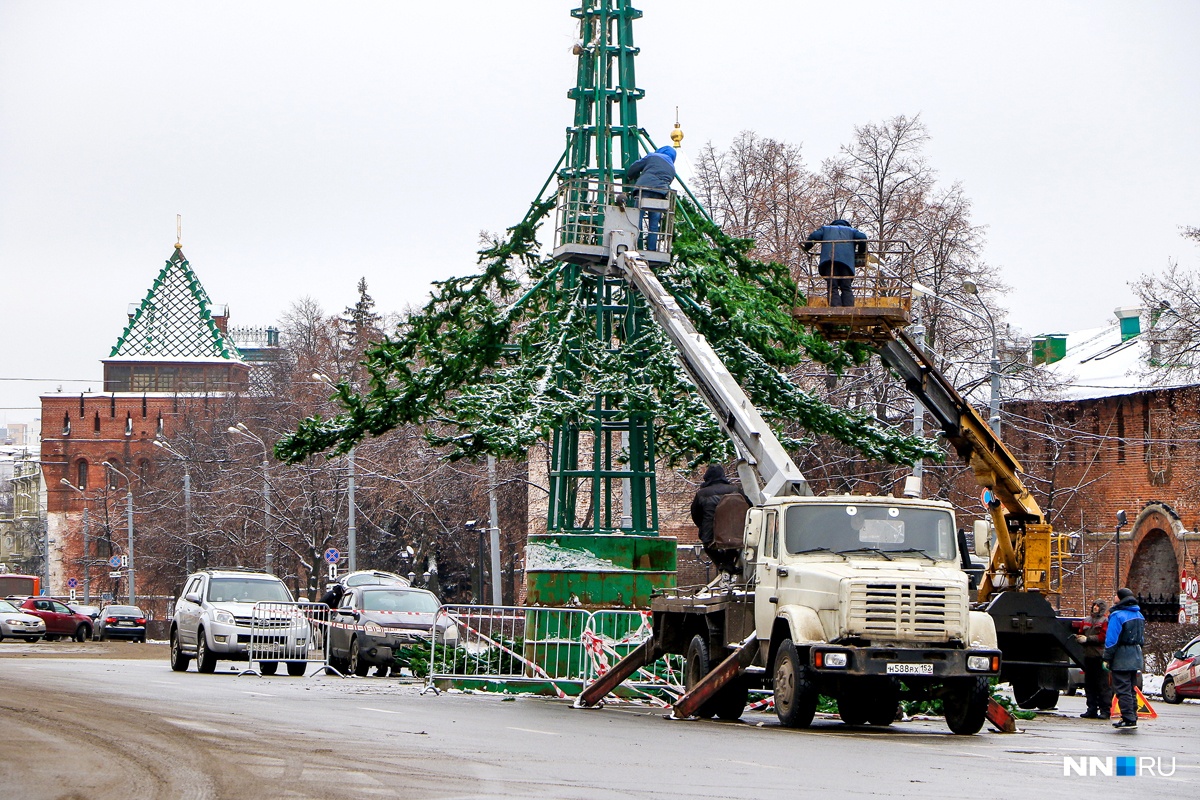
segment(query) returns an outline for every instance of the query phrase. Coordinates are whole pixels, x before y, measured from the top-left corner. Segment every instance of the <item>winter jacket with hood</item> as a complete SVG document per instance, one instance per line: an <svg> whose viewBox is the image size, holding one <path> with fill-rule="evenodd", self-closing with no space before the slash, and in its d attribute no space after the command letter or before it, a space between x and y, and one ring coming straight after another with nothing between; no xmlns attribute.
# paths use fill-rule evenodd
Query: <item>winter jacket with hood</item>
<svg viewBox="0 0 1200 800"><path fill-rule="evenodd" d="M1099 612L1091 614L1081 621L1079 632L1085 639L1083 646L1086 657L1100 659L1103 655L1108 622L1107 613L1107 604L1104 600L1096 599L1091 606L1099 606Z"/></svg>
<svg viewBox="0 0 1200 800"><path fill-rule="evenodd" d="M1113 672L1123 671L1134 672L1143 669L1143 652L1145 620L1136 599L1132 597L1128 597L1112 607L1109 615L1107 632L1105 643L1104 660Z"/></svg>
<svg viewBox="0 0 1200 800"><path fill-rule="evenodd" d="M636 161L626 170L625 181L626 186L636 186L648 189L660 190L665 193L675 179L676 173L674 164L676 157L676 149L672 146L664 146Z"/></svg>
<svg viewBox="0 0 1200 800"><path fill-rule="evenodd" d="M742 491L726 479L724 469L721 465L713 464L706 470L703 483L696 493L691 506L691 516L699 531L699 537L702 543L707 546L712 544L714 536L713 523L716 508L724 495Z"/></svg>
<svg viewBox="0 0 1200 800"><path fill-rule="evenodd" d="M821 242L819 263L823 265L831 262L839 264L848 269L850 275L854 274L856 252L865 252L867 235L853 227L846 220L838 219L810 233L802 248L807 252L812 248L812 242Z"/></svg>

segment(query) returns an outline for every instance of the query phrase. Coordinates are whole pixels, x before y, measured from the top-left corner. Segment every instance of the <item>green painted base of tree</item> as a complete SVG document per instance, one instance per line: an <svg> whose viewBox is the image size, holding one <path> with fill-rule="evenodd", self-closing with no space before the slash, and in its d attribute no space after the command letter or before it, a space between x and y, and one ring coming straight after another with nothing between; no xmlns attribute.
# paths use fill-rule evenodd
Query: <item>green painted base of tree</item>
<svg viewBox="0 0 1200 800"><path fill-rule="evenodd" d="M591 610L604 609L648 609L652 592L676 587L677 543L673 537L637 536L614 534L549 534L529 537L529 545L550 547L569 553L586 551L599 560L611 563L612 569L547 568L533 567L526 570L526 605L563 608L579 607Z"/></svg>

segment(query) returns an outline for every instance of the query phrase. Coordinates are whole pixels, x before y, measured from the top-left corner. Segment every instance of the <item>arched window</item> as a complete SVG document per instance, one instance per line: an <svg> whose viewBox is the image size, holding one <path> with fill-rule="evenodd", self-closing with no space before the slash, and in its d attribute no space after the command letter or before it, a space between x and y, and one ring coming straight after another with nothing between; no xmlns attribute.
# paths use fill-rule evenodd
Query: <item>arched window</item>
<svg viewBox="0 0 1200 800"><path fill-rule="evenodd" d="M88 484L88 461L81 459L76 463L76 485L81 491L86 491Z"/></svg>

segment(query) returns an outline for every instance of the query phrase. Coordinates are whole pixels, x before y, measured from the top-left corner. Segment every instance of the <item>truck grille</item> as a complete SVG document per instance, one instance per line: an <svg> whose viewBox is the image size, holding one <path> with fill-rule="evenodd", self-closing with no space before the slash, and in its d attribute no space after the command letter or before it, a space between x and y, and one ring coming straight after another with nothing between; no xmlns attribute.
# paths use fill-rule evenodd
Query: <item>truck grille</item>
<svg viewBox="0 0 1200 800"><path fill-rule="evenodd" d="M850 588L848 630L850 634L874 638L933 641L942 641L963 636L965 628L966 596L960 587L925 584L909 581L853 581Z"/></svg>

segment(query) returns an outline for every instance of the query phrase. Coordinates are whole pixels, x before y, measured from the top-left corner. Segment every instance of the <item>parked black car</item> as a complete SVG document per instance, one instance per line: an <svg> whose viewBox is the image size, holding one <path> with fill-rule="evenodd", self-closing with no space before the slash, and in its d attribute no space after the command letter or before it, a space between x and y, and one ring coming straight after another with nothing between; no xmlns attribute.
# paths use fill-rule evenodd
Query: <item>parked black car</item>
<svg viewBox="0 0 1200 800"><path fill-rule="evenodd" d="M135 606L123 605L111 605L103 609L97 621L96 638L102 641L109 639L129 639L136 642L144 642L146 634L146 618L141 609Z"/></svg>

